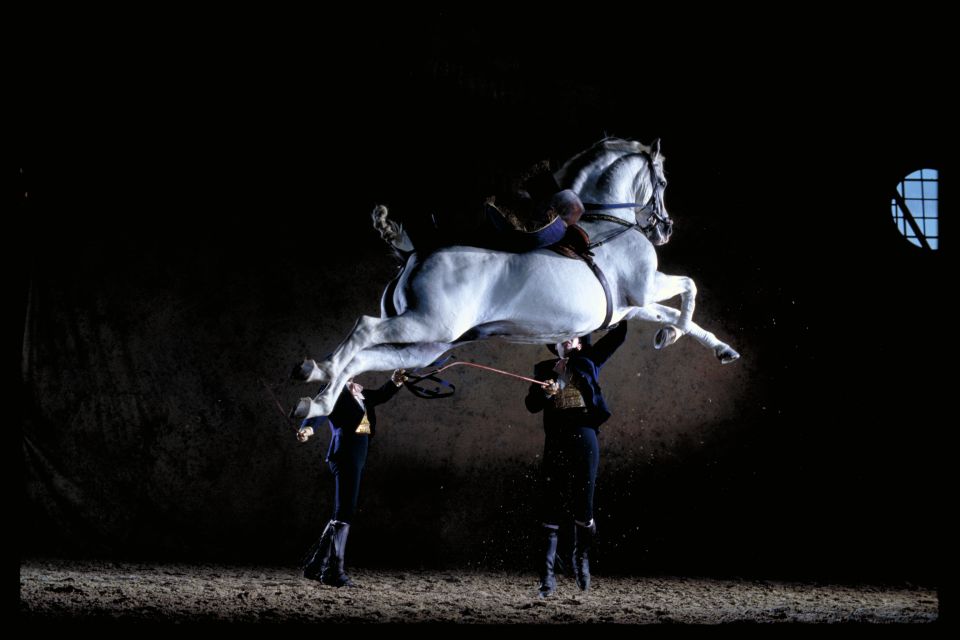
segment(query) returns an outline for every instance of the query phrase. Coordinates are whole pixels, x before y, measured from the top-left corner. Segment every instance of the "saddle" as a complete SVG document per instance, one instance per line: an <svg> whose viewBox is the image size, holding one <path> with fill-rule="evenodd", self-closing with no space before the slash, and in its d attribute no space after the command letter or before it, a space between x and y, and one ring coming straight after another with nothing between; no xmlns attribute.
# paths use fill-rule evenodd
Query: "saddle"
<svg viewBox="0 0 960 640"><path fill-rule="evenodd" d="M585 231L576 224L585 209L577 195L570 190L556 192L548 201L538 203L528 196L509 196L498 202L496 197L488 198L485 204L485 212L495 232L495 237L505 250L517 252L524 252L559 244L568 248L557 252L570 257L578 257L569 253L579 254L586 251L589 240Z"/></svg>
<svg viewBox="0 0 960 640"><path fill-rule="evenodd" d="M582 259L588 262L593 262L587 258L592 258L593 254L589 249L589 236L583 228L576 224L566 227L564 236L557 242L549 246L548 248L563 256L576 259Z"/></svg>
<svg viewBox="0 0 960 640"><path fill-rule="evenodd" d="M609 285L602 271L594 261L588 234L577 223L586 209L577 194L571 190L560 190L547 162L541 162L530 169L498 203L496 196L489 198L484 205L487 217L495 230L491 248L516 252L526 252L546 247L564 257L583 260L595 275L603 288L606 299L605 317L601 329L608 327L612 317L612 298Z"/></svg>
<svg viewBox="0 0 960 640"><path fill-rule="evenodd" d="M588 233L576 223L585 209L579 198L573 191L565 190L555 193L545 211L554 215L553 219L544 225L531 231L526 231L516 225L507 226L511 218L496 207L493 200L488 200L486 208L490 219L497 231L492 248L517 252L524 252L542 248L547 248L567 258L583 260L595 275L603 288L606 300L604 320L600 328L604 329L608 327L612 318L613 305L610 287L603 272L593 259L594 255L590 250L590 242Z"/></svg>

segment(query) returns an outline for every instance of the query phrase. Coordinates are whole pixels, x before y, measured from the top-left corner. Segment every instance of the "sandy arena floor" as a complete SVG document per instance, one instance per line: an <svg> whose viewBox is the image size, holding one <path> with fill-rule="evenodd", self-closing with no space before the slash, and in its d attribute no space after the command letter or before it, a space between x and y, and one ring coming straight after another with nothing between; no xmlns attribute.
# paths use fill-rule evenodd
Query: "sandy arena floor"
<svg viewBox="0 0 960 640"><path fill-rule="evenodd" d="M448 571L387 571L352 568L349 572L358 588L337 590L302 578L295 568L33 560L20 563L20 616L26 621L157 621L190 622L234 621L247 622L345 622L570 623L593 622L627 624L670 623L698 624L799 622L810 623L929 623L938 620L938 597L934 589L912 585L878 586L676 577L595 577L595 586L585 594L578 591L570 578L560 577L558 596L542 601L535 598L536 578L531 574Z"/></svg>

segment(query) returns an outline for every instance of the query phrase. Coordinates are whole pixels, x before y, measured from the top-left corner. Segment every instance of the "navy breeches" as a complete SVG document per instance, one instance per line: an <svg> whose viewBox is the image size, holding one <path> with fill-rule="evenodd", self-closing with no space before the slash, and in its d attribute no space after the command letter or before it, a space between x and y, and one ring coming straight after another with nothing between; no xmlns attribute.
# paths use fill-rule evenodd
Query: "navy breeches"
<svg viewBox="0 0 960 640"><path fill-rule="evenodd" d="M327 460L335 480L335 497L333 519L350 523L356 511L358 501L360 482L368 451L369 436L356 434L351 431L334 428Z"/></svg>
<svg viewBox="0 0 960 640"><path fill-rule="evenodd" d="M591 427L552 426L547 428L543 449L544 522L548 524L559 524L565 521L565 515L581 522L589 522L593 517L593 491L597 482L597 469L600 465L600 444L597 439L597 431Z"/></svg>
<svg viewBox="0 0 960 640"><path fill-rule="evenodd" d="M566 516L585 523L593 519L593 498L599 462L599 444L596 430L590 427L578 427L551 425L546 431L542 472L544 489L544 524L559 524L568 520Z"/></svg>

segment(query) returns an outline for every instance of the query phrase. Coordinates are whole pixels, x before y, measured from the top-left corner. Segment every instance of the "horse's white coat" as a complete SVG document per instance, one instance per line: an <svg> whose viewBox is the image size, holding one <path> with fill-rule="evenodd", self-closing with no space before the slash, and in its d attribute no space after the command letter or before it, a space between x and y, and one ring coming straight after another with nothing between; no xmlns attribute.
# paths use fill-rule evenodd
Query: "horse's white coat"
<svg viewBox="0 0 960 640"><path fill-rule="evenodd" d="M308 380L329 382L316 399L302 398L295 412L300 418L328 414L347 379L366 371L423 367L457 344L497 336L512 342L544 344L591 332L602 326L607 302L599 281L584 262L563 257L546 249L519 254L456 245L422 257L410 253L392 297L398 316L360 317L351 333L327 359L312 369ZM692 321L697 287L690 278L659 273L655 245L668 241L670 227L653 218L637 221L631 208L604 211L629 223L639 222L650 229L651 239L633 229L594 249L595 260L607 277L613 302L612 324L624 319L636 318L662 325L655 339L656 348L664 348L686 333L711 350L724 363L737 359L740 354ZM661 198L665 183L658 141L650 148L633 141L606 139L570 159L555 175L560 186L575 190L584 202L603 203L635 202L639 208L657 196L655 211L668 220ZM623 227L607 220L581 223L593 240L602 239ZM681 299L680 310L659 303L679 295ZM410 243L404 235L395 244Z"/></svg>

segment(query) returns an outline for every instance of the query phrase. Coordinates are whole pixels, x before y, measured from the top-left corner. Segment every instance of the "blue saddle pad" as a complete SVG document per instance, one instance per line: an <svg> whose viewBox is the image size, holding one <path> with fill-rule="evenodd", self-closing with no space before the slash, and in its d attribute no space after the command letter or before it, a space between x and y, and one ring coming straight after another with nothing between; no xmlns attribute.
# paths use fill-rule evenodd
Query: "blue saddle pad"
<svg viewBox="0 0 960 640"><path fill-rule="evenodd" d="M540 228L532 231L522 231L514 228L497 208L488 204L485 207L486 214L495 231L487 240L487 244L491 244L490 248L505 251L521 253L546 247L558 242L564 237L567 226L560 216Z"/></svg>

